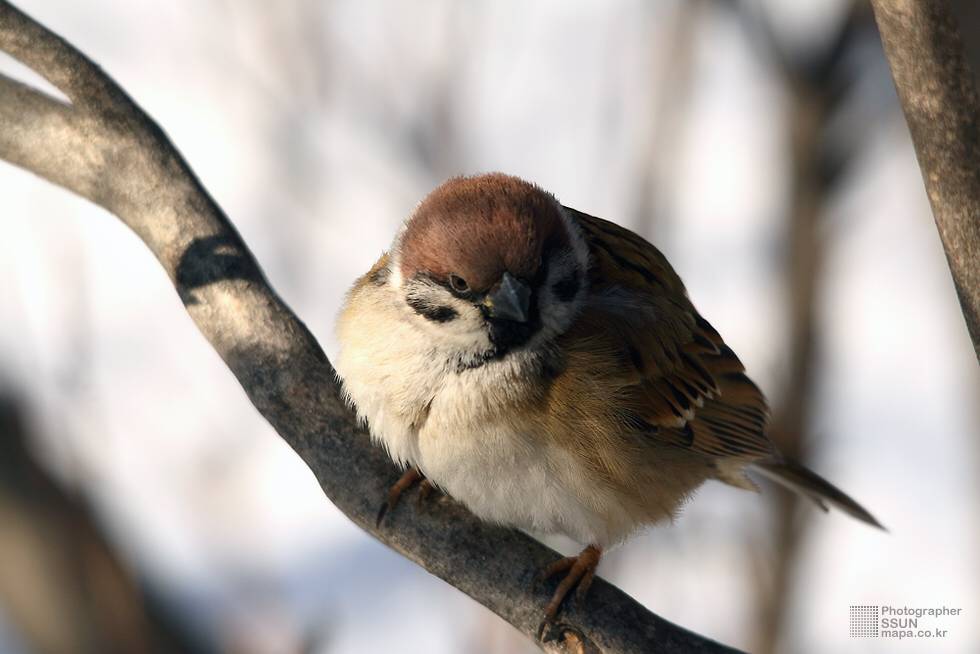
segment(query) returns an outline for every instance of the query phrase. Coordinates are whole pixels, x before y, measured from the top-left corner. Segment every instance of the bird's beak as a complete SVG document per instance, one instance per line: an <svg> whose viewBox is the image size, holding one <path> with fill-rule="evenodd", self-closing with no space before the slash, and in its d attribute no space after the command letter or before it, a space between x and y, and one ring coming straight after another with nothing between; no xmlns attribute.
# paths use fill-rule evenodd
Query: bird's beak
<svg viewBox="0 0 980 654"><path fill-rule="evenodd" d="M497 286L488 293L482 303L490 317L514 321L523 323L527 321L529 316L528 312L531 293L530 289L525 283L505 272Z"/></svg>

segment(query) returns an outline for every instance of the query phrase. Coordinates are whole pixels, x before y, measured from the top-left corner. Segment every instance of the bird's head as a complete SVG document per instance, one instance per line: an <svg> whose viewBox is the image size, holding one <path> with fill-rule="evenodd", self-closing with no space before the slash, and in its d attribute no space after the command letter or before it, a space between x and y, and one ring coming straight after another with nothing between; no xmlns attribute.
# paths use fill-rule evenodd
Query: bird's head
<svg viewBox="0 0 980 654"><path fill-rule="evenodd" d="M581 306L587 283L588 250L577 228L554 197L531 183L501 173L450 179L430 193L407 220L393 247L391 283L398 289L412 316L437 342L475 364L504 356L513 351L541 346L568 329Z"/></svg>

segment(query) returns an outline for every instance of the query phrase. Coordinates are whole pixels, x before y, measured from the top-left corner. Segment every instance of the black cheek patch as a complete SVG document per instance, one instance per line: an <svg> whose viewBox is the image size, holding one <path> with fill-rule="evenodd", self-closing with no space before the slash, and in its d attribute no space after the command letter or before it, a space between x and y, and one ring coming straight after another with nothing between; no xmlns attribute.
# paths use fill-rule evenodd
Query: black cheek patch
<svg viewBox="0 0 980 654"><path fill-rule="evenodd" d="M574 271L567 276L556 282L552 286L552 290L559 301L568 302L574 299L579 290L580 286L579 273Z"/></svg>
<svg viewBox="0 0 980 654"><path fill-rule="evenodd" d="M446 306L434 306L418 298L410 297L405 302L417 313L429 320L434 322L443 323L451 321L458 317L458 312L453 308Z"/></svg>

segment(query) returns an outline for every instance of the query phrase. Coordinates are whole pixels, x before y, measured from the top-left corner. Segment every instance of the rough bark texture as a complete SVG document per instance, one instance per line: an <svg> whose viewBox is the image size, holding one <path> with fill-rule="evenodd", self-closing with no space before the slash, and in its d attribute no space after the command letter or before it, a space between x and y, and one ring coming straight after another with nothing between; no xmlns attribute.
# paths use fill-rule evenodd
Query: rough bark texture
<svg viewBox="0 0 980 654"><path fill-rule="evenodd" d="M897 91L910 131L925 185L975 351L980 361L980 108L974 76L967 62L958 28L947 0L871 0L876 20Z"/></svg>
<svg viewBox="0 0 980 654"><path fill-rule="evenodd" d="M70 105L0 75L0 157L108 209L140 236L165 269L192 319L238 379L255 406L314 472L326 495L359 527L478 601L535 640L544 605L554 585L532 591L532 574L559 555L520 532L484 525L459 506L446 502L419 509L414 502L403 502L379 530L373 522L388 486L399 476L383 452L374 447L341 400L332 366L311 334L268 285L258 265L236 231L162 131L109 77L70 45L11 6L0 0L0 48L41 74L70 99ZM571 606L540 645L548 651L591 652L727 652L734 651L658 618L612 585L598 580L591 590L587 611Z"/></svg>

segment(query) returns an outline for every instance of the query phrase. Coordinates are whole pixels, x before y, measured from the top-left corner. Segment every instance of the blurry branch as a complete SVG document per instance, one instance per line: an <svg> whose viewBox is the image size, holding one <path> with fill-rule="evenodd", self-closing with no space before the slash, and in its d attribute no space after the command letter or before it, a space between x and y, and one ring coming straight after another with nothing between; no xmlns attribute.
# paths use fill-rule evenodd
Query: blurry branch
<svg viewBox="0 0 980 654"><path fill-rule="evenodd" d="M341 398L332 367L312 335L268 285L258 265L231 224L160 129L107 75L70 45L4 1L0 0L0 48L38 72L69 98L71 105L0 75L0 157L96 203L116 215L143 240L165 269L192 319L238 379L254 405L313 471L327 496L354 522L383 542L488 607L529 637L535 637L549 589L532 592L533 573L559 556L536 541L515 531L483 524L459 506L449 504L423 509L404 501L381 530L374 527L374 516L398 474L381 450L373 446ZM609 583L596 581L586 611L572 605L541 646L549 651L682 653L733 651L658 618Z"/></svg>
<svg viewBox="0 0 980 654"><path fill-rule="evenodd" d="M634 218L631 222L641 234L648 237L652 235L656 223L669 213L663 206L676 177L678 142L681 136L685 111L689 103L697 41L697 30L705 9L705 0L682 0L669 10L668 26L661 29L666 35L662 42L650 44L653 78L650 85L653 98L652 119L648 121L646 138L640 138L641 148L635 168L633 212ZM650 31L657 29L652 23L663 23L664 8L652 4L644 9L649 13Z"/></svg>
<svg viewBox="0 0 980 654"><path fill-rule="evenodd" d="M980 361L980 108L974 76L967 62L957 24L946 0L872 0L872 5L897 92L907 121L929 199L976 355Z"/></svg>
<svg viewBox="0 0 980 654"><path fill-rule="evenodd" d="M820 230L828 189L819 176L821 153L830 107L819 86L810 84L808 76L787 74L788 115L787 124L790 168L788 178L789 194L782 273L787 330L787 350L785 382L773 414L770 436L784 454L794 461L809 462L813 448L809 434L809 429L819 350L817 301L827 245ZM778 488L771 498L775 506L773 542L770 549L775 565L760 577L758 588L756 646L753 651L769 654L775 651L795 598L794 577L799 564L801 545L805 540L805 522L798 520L799 502Z"/></svg>
<svg viewBox="0 0 980 654"><path fill-rule="evenodd" d="M785 263L788 340L788 374L772 420L771 437L786 457L807 463L813 459L815 445L810 432L816 384L820 374L820 293L828 245L826 208L854 157L862 131L850 124L849 147L832 148L830 127L845 103L853 81L845 69L848 56L871 27L871 14L863 0L852 0L845 16L823 45L801 58L788 51L775 56L788 98L787 124L790 166ZM799 503L786 492L774 495L777 508L773 549L776 560L771 583L759 585L759 654L771 654L779 649L780 639L787 637L787 627L797 589L795 581L810 521L800 520ZM780 51L773 34L768 41L773 52Z"/></svg>
<svg viewBox="0 0 980 654"><path fill-rule="evenodd" d="M90 508L39 465L30 449L31 442L20 407L9 395L0 393L0 562L0 602L32 652L68 652L97 654L116 652L139 654L162 651L201 652L213 651L181 629L177 618L162 610L160 601L153 601L114 552Z"/></svg>
<svg viewBox="0 0 980 654"><path fill-rule="evenodd" d="M825 214L827 203L849 168L860 142L861 126L848 124L848 138L843 146L833 148L831 128L853 88L853 74L848 72L848 60L861 40L873 34L870 10L863 0L852 0L844 17L823 43L803 54L792 48L783 48L765 12L755 3L735 2L733 7L748 36L783 84L787 99L786 129L789 147L788 206L786 225L784 271L786 299L788 348L786 381L773 413L771 436L784 455L801 462L812 460L814 445L809 433L820 357L819 300L827 242ZM775 652L785 631L795 595L794 580L809 522L798 520L799 503L787 493L780 491L773 495L776 506L772 554L775 565L760 568L757 611L756 652L763 654Z"/></svg>

